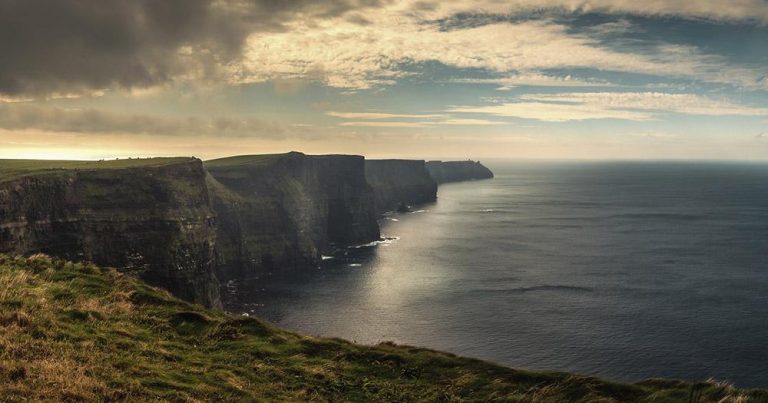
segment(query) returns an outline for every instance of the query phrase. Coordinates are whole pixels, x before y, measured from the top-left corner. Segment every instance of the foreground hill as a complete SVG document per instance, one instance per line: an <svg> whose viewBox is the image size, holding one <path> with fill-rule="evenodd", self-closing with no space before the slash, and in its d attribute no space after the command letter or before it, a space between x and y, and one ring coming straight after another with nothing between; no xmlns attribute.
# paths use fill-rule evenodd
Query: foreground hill
<svg viewBox="0 0 768 403"><path fill-rule="evenodd" d="M683 382L655 380L633 385L562 373L538 373L515 370L439 352L385 343L374 347L358 346L342 340L306 337L281 330L251 318L235 317L176 299L166 292L151 287L129 275L87 264L72 263L39 255L24 259L0 255L0 401L100 401L107 400L214 401L270 400L371 401L457 400L552 401L646 401L662 402L689 401L692 386ZM699 385L700 401L744 402L768 399L765 391L740 391L728 386L709 383Z"/></svg>

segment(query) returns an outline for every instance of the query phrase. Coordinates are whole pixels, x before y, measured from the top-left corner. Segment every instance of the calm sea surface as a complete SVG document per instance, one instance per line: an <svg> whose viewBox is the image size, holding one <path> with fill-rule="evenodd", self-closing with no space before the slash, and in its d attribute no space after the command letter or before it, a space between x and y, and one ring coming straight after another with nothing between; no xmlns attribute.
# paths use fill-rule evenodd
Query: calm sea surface
<svg viewBox="0 0 768 403"><path fill-rule="evenodd" d="M768 165L715 163L490 163L497 179L444 185L439 189L439 201L410 214L393 214L381 222L383 235L398 238L375 246L342 250L319 269L302 274L276 275L258 284L244 310L286 328L308 334L338 337L369 344L386 341L429 347L521 368L570 371L632 382L657 376L701 380L713 377L744 387L768 387Z"/></svg>

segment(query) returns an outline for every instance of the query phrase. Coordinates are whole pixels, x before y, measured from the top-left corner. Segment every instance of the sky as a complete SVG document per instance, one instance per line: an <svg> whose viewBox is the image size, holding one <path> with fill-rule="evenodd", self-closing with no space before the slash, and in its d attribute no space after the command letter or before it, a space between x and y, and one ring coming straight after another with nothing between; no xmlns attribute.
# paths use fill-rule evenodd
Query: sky
<svg viewBox="0 0 768 403"><path fill-rule="evenodd" d="M361 154L371 158L694 159L768 160L768 0L461 0L449 1L411 0L0 0L0 158L88 159L185 155L206 159L231 155L288 152Z"/></svg>

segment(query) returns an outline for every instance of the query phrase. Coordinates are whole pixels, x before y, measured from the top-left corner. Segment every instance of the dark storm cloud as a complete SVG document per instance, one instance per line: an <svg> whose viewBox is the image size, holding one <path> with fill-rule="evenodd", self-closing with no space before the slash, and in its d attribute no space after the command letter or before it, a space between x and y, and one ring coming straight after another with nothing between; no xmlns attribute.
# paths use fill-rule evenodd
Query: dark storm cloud
<svg viewBox="0 0 768 403"><path fill-rule="evenodd" d="M204 118L196 117L171 117L142 114L121 114L95 109L69 109L41 106L30 103L16 103L14 104L0 104L0 128L7 130L34 130L56 132L107 134L147 134L189 136L208 135L242 137L253 137L278 139L286 136L285 130L282 126L255 118L221 117Z"/></svg>
<svg viewBox="0 0 768 403"><path fill-rule="evenodd" d="M379 5L377 0L45 0L0 0L0 95L44 95L54 93L67 93L114 87L148 87L169 81L181 75L200 77L214 75L217 68L236 57L246 36L252 32L263 30L279 30L285 22L299 15L305 18L321 18L341 15L351 10Z"/></svg>

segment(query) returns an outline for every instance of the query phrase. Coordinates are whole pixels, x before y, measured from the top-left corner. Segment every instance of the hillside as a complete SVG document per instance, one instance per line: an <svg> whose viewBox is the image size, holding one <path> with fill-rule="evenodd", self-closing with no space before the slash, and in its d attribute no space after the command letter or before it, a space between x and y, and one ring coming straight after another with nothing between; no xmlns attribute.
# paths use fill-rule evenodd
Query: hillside
<svg viewBox="0 0 768 403"><path fill-rule="evenodd" d="M92 401L115 400L142 401L232 401L243 400L338 401L493 400L516 401L588 401L687 402L692 386L683 382L655 380L633 385L609 382L594 378L558 373L539 373L515 370L443 353L387 343L372 347L355 345L342 340L307 337L281 330L251 318L235 317L181 301L130 276L88 264L77 264L38 255L26 259L0 255L0 401ZM768 399L766 391L742 391L709 382L701 385L701 401L744 402Z"/></svg>

